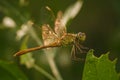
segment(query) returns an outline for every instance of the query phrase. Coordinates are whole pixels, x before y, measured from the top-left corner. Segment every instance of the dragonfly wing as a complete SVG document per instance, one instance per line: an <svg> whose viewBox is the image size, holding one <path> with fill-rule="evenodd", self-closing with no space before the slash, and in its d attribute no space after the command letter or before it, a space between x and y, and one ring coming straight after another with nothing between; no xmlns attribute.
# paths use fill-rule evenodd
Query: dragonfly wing
<svg viewBox="0 0 120 80"><path fill-rule="evenodd" d="M73 45L71 53L71 58L73 61L76 57L75 54L75 46Z"/></svg>
<svg viewBox="0 0 120 80"><path fill-rule="evenodd" d="M56 34L60 37L65 33L66 33L66 28L64 24L63 25L61 19L62 21L62 15L63 15L62 11L59 11L57 15L57 17L54 24L55 25L54 30Z"/></svg>
<svg viewBox="0 0 120 80"><path fill-rule="evenodd" d="M47 45L57 40L58 38L56 34L54 32L50 27L48 24L44 24L42 27L42 36L44 44L45 45Z"/></svg>

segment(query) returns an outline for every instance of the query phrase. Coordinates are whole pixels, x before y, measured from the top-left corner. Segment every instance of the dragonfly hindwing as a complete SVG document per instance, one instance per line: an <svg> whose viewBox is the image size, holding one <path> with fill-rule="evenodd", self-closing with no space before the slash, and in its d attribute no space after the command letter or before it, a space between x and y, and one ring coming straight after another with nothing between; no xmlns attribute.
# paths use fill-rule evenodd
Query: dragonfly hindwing
<svg viewBox="0 0 120 80"><path fill-rule="evenodd" d="M57 40L58 38L56 34L54 32L49 26L50 25L44 24L42 27L42 36L44 43L44 45L47 45Z"/></svg>

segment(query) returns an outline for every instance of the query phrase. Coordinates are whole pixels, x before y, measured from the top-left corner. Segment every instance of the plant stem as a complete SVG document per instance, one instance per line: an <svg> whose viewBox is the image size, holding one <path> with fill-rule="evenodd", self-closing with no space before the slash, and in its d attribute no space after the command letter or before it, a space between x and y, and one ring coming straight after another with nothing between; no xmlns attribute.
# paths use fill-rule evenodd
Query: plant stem
<svg viewBox="0 0 120 80"><path fill-rule="evenodd" d="M37 65L35 64L34 63L33 68L36 69L38 71L51 80L57 80L52 76L46 71Z"/></svg>
<svg viewBox="0 0 120 80"><path fill-rule="evenodd" d="M50 56L52 55L47 54L46 55L48 59L49 64L53 73L57 80L63 80L58 70L54 60L54 57Z"/></svg>

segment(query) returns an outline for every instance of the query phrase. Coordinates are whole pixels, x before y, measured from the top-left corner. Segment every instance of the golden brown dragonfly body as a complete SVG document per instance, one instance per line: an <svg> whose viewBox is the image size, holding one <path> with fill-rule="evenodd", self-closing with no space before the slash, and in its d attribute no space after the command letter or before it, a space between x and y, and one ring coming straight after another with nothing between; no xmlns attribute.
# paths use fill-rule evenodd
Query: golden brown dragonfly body
<svg viewBox="0 0 120 80"><path fill-rule="evenodd" d="M44 45L32 48L26 49L27 50L22 50L16 53L14 56L18 56L29 52L43 49L48 48L57 47L64 46L72 44L73 45L72 54L73 58L76 58L75 54L76 50L75 48L81 52L82 52L82 50L83 46L81 45L83 41L84 42L86 38L86 37L85 33L80 32L76 34L68 33L67 34L66 28L61 22L62 17L62 13L60 12L59 12L55 21L55 25L54 30L52 29L51 28L48 24L44 24L42 27L42 36L44 44Z"/></svg>

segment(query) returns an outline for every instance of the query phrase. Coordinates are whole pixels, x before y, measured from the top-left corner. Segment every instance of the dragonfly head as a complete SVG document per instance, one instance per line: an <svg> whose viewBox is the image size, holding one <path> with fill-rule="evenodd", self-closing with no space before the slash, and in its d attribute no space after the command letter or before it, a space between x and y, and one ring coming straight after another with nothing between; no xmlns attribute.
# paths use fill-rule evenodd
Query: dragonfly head
<svg viewBox="0 0 120 80"><path fill-rule="evenodd" d="M85 41L86 37L86 34L81 32L79 32L76 37L78 38L76 39L80 39L78 40L82 42Z"/></svg>

